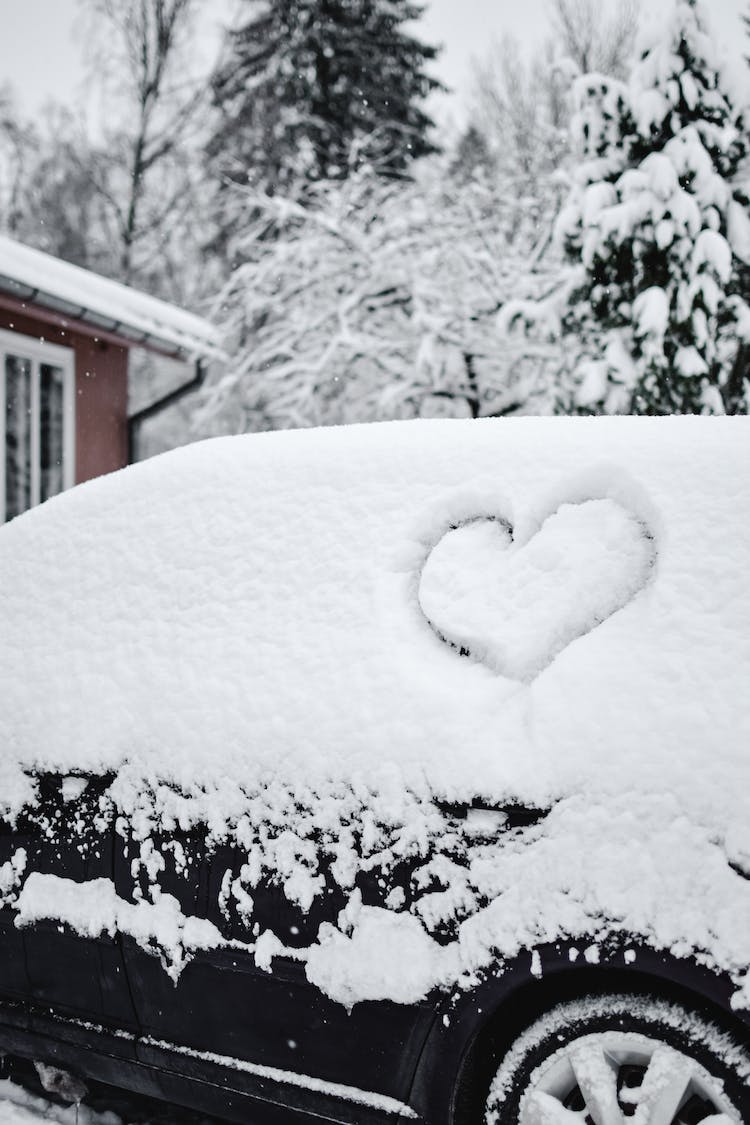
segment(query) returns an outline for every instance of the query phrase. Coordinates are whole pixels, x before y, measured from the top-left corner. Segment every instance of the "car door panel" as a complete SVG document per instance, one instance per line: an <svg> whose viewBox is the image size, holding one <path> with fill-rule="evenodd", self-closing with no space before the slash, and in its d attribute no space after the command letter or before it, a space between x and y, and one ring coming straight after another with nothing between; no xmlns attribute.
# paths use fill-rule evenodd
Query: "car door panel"
<svg viewBox="0 0 750 1125"><path fill-rule="evenodd" d="M253 887L253 914L242 914L227 888L248 858L241 849L224 845L209 850L201 836L181 834L149 844L163 859L151 863L161 893L175 894L185 915L207 918L222 935L222 943L215 948L194 951L175 981L166 970L164 959L127 936L123 938L124 957L139 1024L146 1039L275 1069L308 1075L333 1082L345 1080L351 1085L401 1098L406 1096L418 1054L434 1014L431 1008L380 1002L358 1003L351 1011L326 996L306 979L304 964L289 957L275 957L269 972L257 965L251 949L258 931L269 928L288 944L305 945L312 941L322 920L335 920L343 901L337 894L324 895L306 912L288 901L280 885ZM129 841L115 867L118 893L133 902L136 889L133 860L142 845ZM174 866L174 841L179 842L180 872Z"/></svg>
<svg viewBox="0 0 750 1125"><path fill-rule="evenodd" d="M53 916L23 927L28 999L67 1014L115 1027L135 1030L135 1014L131 1002L119 938L106 932L97 937L83 936ZM107 801L108 778L65 779L56 774L39 777L39 802L24 820L27 857L26 873L36 872L83 884L99 879L111 880L113 868L113 815Z"/></svg>
<svg viewBox="0 0 750 1125"><path fill-rule="evenodd" d="M16 914L14 906L26 866L30 841L29 837L30 827L22 817L13 824L0 818L0 998L20 999L27 995L29 985L26 966L24 935L15 925Z"/></svg>

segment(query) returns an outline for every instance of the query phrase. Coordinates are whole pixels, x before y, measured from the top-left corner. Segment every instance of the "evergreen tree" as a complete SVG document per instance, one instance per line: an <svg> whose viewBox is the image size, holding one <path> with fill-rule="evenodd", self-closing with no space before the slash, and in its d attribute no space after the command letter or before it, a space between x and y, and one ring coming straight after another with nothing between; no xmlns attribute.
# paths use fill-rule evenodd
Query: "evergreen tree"
<svg viewBox="0 0 750 1125"><path fill-rule="evenodd" d="M742 170L750 149L746 126L714 58L697 0L679 0L667 34L642 54L628 87L592 75L580 80L581 107L577 123L585 156L560 226L566 249L577 268L563 318L563 327L584 341L584 357L577 365L565 408L643 413L747 412L750 402L746 361L750 327L750 217Z"/></svg>
<svg viewBox="0 0 750 1125"><path fill-rule="evenodd" d="M208 150L226 177L272 190L289 188L294 181L342 178L361 162L371 162L390 174L402 171L412 158L435 150L427 135L432 123L419 102L441 85L425 73L423 66L436 57L437 51L407 34L401 25L420 16L422 7L407 0L245 0L249 12L244 22L229 33L226 54L213 79L213 94L221 119Z"/></svg>
<svg viewBox="0 0 750 1125"><path fill-rule="evenodd" d="M472 181L483 175L494 175L497 170L495 161L489 147L485 133L472 123L460 134L452 152L450 171L459 181Z"/></svg>

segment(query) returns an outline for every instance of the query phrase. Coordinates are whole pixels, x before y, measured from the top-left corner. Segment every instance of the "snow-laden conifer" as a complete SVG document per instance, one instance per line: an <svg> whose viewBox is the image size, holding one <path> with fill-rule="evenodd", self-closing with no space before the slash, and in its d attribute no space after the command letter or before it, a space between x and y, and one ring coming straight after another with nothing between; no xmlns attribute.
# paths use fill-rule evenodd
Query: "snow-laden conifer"
<svg viewBox="0 0 750 1125"><path fill-rule="evenodd" d="M441 84L426 74L424 67L438 52L409 34L403 25L421 15L421 5L404 0L245 0L240 9L238 24L229 33L225 55L213 78L213 93L221 116L210 149L222 173L239 182L286 190L296 181L346 177L351 168L353 155L377 162L390 171L401 171L412 158L435 150L427 135L432 123L422 107L422 99Z"/></svg>
<svg viewBox="0 0 750 1125"><path fill-rule="evenodd" d="M627 85L599 75L584 75L576 84L577 111L574 123L582 154L568 202L559 219L558 232L572 266L567 285L543 307L509 306L503 315L507 325L520 315L549 324L557 314L563 334L578 352L558 390L558 409L612 413L746 412L750 401L745 369L750 327L750 309L747 302L750 253L747 164L749 140L742 112L720 68L697 0L678 0L668 26L643 50Z"/></svg>

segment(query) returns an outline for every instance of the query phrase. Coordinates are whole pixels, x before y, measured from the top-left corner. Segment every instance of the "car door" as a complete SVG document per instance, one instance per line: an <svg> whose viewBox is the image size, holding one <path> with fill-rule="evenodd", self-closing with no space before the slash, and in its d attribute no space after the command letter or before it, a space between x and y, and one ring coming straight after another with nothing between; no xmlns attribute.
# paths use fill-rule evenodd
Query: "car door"
<svg viewBox="0 0 750 1125"><path fill-rule="evenodd" d="M280 886L264 885L252 889L252 913L243 910L248 904L228 891L247 862L247 853L237 846L221 845L209 849L201 833L178 833L150 841L144 861L156 876L161 893L175 896L184 915L207 919L221 939L213 948L195 948L177 976L163 955L125 935L123 945L130 986L143 1036L138 1048L144 1062L153 1064L161 1060L160 1050L167 1044L189 1051L192 1071L201 1052L217 1059L237 1060L288 1074L337 1083L406 1100L418 1056L435 1013L430 1003L412 1006L381 1002L358 1003L351 1011L323 994L306 979L304 964L290 956L276 956L268 970L257 965L251 949L258 934L271 929L287 947L302 947L314 941L321 921L335 921L344 899L331 890L304 912L289 902ZM131 841L115 868L119 894L135 902L133 871L141 869L140 844Z"/></svg>
<svg viewBox="0 0 750 1125"><path fill-rule="evenodd" d="M29 990L23 933L15 925L16 914L15 905L27 866L27 858L30 847L30 826L26 818L22 816L12 821L0 817L0 1000L5 999L17 1000L26 998Z"/></svg>
<svg viewBox="0 0 750 1125"><path fill-rule="evenodd" d="M108 779L101 777L64 777L54 773L38 776L38 803L19 821L19 838L26 852L25 876L36 873L57 878L36 884L45 900L33 905L34 920L15 931L22 939L26 971L25 989L28 999L57 1013L110 1027L134 1031L136 1026L118 934L104 931L85 936L66 916L66 902L82 900L81 885L104 879L107 883L97 885L95 895L112 882L114 817L107 795ZM11 940L9 949L18 948Z"/></svg>

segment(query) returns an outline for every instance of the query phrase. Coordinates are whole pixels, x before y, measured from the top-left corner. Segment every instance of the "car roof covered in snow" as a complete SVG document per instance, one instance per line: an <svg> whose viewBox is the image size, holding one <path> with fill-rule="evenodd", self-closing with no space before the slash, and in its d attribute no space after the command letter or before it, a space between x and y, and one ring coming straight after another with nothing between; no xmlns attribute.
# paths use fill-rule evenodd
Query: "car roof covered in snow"
<svg viewBox="0 0 750 1125"><path fill-rule="evenodd" d="M0 234L0 291L90 325L104 332L111 332L124 337L135 344L176 355L199 358L221 357L223 353L218 331L206 320L169 303L23 244Z"/></svg>
<svg viewBox="0 0 750 1125"><path fill-rule="evenodd" d="M619 785L671 763L676 783L705 762L706 750L744 762L749 722L750 599L745 594L750 563L750 437L746 420L676 419L543 419L405 423L224 438L197 444L78 487L0 529L3 707L0 714L3 765L108 771L128 761L181 785L268 775L373 777L389 771L457 798L479 791L541 802L593 775L601 785Z"/></svg>

